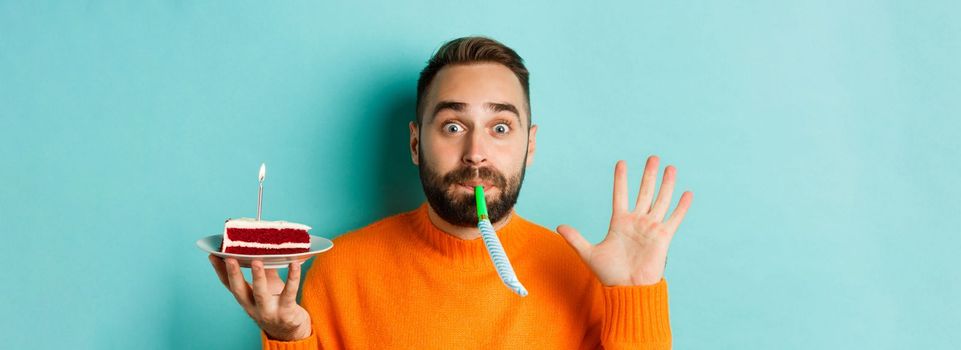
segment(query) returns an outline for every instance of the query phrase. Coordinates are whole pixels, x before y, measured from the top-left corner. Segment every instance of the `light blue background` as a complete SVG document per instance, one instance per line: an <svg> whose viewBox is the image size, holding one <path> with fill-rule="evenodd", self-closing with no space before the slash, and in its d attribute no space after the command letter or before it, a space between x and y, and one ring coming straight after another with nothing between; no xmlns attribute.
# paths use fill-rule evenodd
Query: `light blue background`
<svg viewBox="0 0 961 350"><path fill-rule="evenodd" d="M1 2L0 13L0 254L7 265L0 281L0 338L8 349L82 349L259 348L258 330L221 285L193 241L219 231L226 217L255 214L257 166L268 163L264 217L312 223L316 233L331 237L417 205L424 199L406 148L417 74L430 54L445 40L471 34L487 34L517 49L530 67L534 122L540 125L538 152L520 197L519 213L549 228L569 222L598 242L608 226L613 163L627 158L634 189L645 157L653 152L679 168L679 186L695 191L695 202L672 247L669 266L672 322L677 349L957 349L961 316L961 165L961 64L961 7L954 1L638 2L562 5L549 1L452 3L445 1L350 3L155 1L50 3L41 1Z"/></svg>

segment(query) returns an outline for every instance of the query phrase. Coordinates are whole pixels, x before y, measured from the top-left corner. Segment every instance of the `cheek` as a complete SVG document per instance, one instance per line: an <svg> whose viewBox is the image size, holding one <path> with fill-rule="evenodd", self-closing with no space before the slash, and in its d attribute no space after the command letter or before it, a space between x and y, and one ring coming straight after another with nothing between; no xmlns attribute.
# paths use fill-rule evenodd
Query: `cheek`
<svg viewBox="0 0 961 350"><path fill-rule="evenodd" d="M498 169L505 173L505 175L518 172L523 165L527 151L527 147L526 143L514 142L506 143L497 145L495 148L496 152L496 164Z"/></svg>
<svg viewBox="0 0 961 350"><path fill-rule="evenodd" d="M442 141L434 140L424 140L421 150L425 159L421 159L422 162L426 161L426 164L433 169L441 173L445 173L457 167L460 161L461 154L458 151L457 145L453 144L446 144Z"/></svg>

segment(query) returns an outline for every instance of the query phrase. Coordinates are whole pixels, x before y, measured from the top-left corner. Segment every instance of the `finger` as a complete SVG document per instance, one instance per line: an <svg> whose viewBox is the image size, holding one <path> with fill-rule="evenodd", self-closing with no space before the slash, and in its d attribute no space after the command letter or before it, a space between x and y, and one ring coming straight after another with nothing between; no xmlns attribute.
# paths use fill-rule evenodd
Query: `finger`
<svg viewBox="0 0 961 350"><path fill-rule="evenodd" d="M279 275L278 269L265 269L265 274L267 279L268 285L268 286L272 285L276 285L278 283L282 283L282 281Z"/></svg>
<svg viewBox="0 0 961 350"><path fill-rule="evenodd" d="M615 170L613 200L613 209L615 213L625 213L629 211L628 205L627 184L627 175L626 162L620 160L616 163Z"/></svg>
<svg viewBox="0 0 961 350"><path fill-rule="evenodd" d="M654 188L656 181L656 175L659 165L659 158L653 154L647 160L642 178L639 192L635 206L635 211L644 214L648 213L650 209L653 196Z"/></svg>
<svg viewBox="0 0 961 350"><path fill-rule="evenodd" d="M275 297L279 296L284 285L284 281L279 274L279 269L265 269L265 272L268 290L270 292L270 296Z"/></svg>
<svg viewBox="0 0 961 350"><path fill-rule="evenodd" d="M663 179L651 212L655 217L657 222L661 222L664 218L669 208L671 201L675 184L676 170L674 167L669 165L665 169Z"/></svg>
<svg viewBox="0 0 961 350"><path fill-rule="evenodd" d="M280 297L280 305L288 305L296 303L297 292L298 292L301 275L301 262L294 262L289 265L287 281Z"/></svg>
<svg viewBox="0 0 961 350"><path fill-rule="evenodd" d="M271 303L272 296L269 290L265 269L262 261L256 260L251 262L251 272L253 279L253 293L257 308L263 313L270 314L274 309L274 303Z"/></svg>
<svg viewBox="0 0 961 350"><path fill-rule="evenodd" d="M228 280L231 292L232 292L240 305L247 309L253 308L253 299L251 290L244 277L237 260L232 258L227 258L225 261L228 273Z"/></svg>
<svg viewBox="0 0 961 350"><path fill-rule="evenodd" d="M574 228L568 225L559 225L556 230L581 257L585 262L589 262L592 254L593 245L589 242Z"/></svg>
<svg viewBox="0 0 961 350"><path fill-rule="evenodd" d="M692 202L693 198L693 193L689 191L685 191L682 195L676 207L666 223L671 229L671 232L675 232L684 218L685 215Z"/></svg>
<svg viewBox="0 0 961 350"><path fill-rule="evenodd" d="M219 279L224 286L229 290L230 287L228 282L227 277L226 267L222 259L212 254L208 255L208 259L217 274Z"/></svg>

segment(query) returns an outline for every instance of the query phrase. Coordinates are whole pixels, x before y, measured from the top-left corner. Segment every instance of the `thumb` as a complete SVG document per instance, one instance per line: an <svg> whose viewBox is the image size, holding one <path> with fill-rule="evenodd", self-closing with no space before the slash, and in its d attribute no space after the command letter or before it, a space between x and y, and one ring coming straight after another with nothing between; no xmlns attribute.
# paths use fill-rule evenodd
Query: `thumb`
<svg viewBox="0 0 961 350"><path fill-rule="evenodd" d="M568 225L559 225L556 230L581 257L586 262L590 261L591 253L593 248L592 244L585 239L576 229Z"/></svg>

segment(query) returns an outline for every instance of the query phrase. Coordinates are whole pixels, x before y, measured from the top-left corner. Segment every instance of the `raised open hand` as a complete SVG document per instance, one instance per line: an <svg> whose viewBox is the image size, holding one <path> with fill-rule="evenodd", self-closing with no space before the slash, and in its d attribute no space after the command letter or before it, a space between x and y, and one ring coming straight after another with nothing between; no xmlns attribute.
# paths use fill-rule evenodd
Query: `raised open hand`
<svg viewBox="0 0 961 350"><path fill-rule="evenodd" d="M657 156L650 156L646 164L634 210L629 210L626 162L618 161L615 168L613 203L613 211L608 232L603 241L596 245L590 244L579 232L569 225L559 225L556 230L574 248L603 284L607 286L655 285L663 277L669 245L693 199L693 193L689 191L683 193L676 207L665 221L675 184L676 169L670 165L665 168L662 184L655 201L653 199L659 160Z"/></svg>

